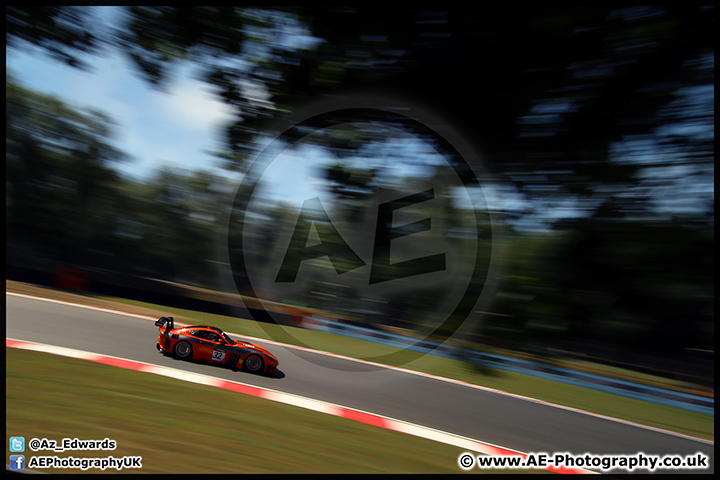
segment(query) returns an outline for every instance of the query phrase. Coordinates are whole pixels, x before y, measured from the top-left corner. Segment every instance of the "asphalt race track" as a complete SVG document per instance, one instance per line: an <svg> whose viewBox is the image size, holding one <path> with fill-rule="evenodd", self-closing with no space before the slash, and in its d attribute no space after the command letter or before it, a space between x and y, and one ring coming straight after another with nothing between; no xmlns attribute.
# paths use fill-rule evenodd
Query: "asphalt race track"
<svg viewBox="0 0 720 480"><path fill-rule="evenodd" d="M259 342L277 356L280 362L281 378L268 378L206 365L180 361L161 355L155 348L158 329L149 320L6 294L6 337L82 350L195 372L295 394L377 414L525 452L568 452L576 454L694 454L700 451L710 457L710 470L681 470L674 473L711 473L714 469L714 444L673 435L453 383L390 369L382 369L349 360ZM243 337L230 334L235 340Z"/></svg>

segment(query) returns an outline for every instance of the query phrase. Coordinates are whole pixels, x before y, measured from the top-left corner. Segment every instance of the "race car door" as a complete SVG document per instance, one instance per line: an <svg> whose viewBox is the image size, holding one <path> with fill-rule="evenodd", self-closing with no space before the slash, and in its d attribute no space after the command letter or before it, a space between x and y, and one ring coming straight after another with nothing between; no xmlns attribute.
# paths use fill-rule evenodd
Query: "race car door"
<svg viewBox="0 0 720 480"><path fill-rule="evenodd" d="M225 364L227 360L227 353L224 340L216 333L208 331L202 331L198 332L203 341L197 345L200 352L200 358L218 364Z"/></svg>
<svg viewBox="0 0 720 480"><path fill-rule="evenodd" d="M207 332L207 340L213 344L210 359L213 363L226 364L228 359L228 353L226 348L226 343L224 339L219 335L213 332Z"/></svg>

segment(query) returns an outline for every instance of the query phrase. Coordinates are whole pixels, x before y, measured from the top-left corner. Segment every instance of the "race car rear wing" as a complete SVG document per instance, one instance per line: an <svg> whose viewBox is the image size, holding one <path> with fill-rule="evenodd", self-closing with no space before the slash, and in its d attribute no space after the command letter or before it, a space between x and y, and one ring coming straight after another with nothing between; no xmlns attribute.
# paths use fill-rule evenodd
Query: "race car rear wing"
<svg viewBox="0 0 720 480"><path fill-rule="evenodd" d="M157 326L161 328L165 327L166 331L167 332L168 332L173 329L174 329L174 321L173 317L162 317L155 321L155 326Z"/></svg>

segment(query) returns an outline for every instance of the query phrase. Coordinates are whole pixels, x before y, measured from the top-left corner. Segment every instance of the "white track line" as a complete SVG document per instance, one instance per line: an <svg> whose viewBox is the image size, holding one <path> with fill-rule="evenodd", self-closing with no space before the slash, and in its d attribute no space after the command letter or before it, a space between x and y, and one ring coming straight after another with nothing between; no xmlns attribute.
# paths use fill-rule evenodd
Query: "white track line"
<svg viewBox="0 0 720 480"><path fill-rule="evenodd" d="M262 338L227 332L226 333L248 339L251 341L262 342L280 346L285 348L294 349L345 360L420 376L493 393L569 411L631 426L691 440L707 444L714 445L714 441L709 440L621 419L591 412L508 392L457 380L402 368L354 358L342 355L279 342ZM156 320L156 318L97 307L90 306L18 293L6 292L6 295L10 295L55 303L104 312L128 316L145 320ZM179 325L185 325L180 322L175 322Z"/></svg>
<svg viewBox="0 0 720 480"><path fill-rule="evenodd" d="M23 349L86 360L136 371L160 375L180 380L219 388L315 411L352 420L450 445L488 455L503 456L518 456L527 457L526 453L422 426L367 412L278 391L173 368L160 366L117 357L108 356L67 348L12 339L6 339L6 347ZM597 473L585 469L560 467L547 467L543 469L558 473L580 474Z"/></svg>

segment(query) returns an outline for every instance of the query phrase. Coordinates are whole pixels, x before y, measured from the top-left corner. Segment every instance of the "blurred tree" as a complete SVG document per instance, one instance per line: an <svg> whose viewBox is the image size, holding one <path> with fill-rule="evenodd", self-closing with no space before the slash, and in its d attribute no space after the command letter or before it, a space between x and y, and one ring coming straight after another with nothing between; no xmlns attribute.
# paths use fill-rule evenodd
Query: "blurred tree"
<svg viewBox="0 0 720 480"><path fill-rule="evenodd" d="M226 200L228 193L225 180L207 172L183 173L162 169L153 177L140 183L122 179L113 166L128 157L110 144L114 127L111 118L100 112L83 110L66 104L53 96L30 91L6 76L6 221L8 242L28 249L37 255L81 266L95 266L133 274L142 273L169 279L181 278L191 283L209 284L204 278L213 278L211 261L216 259L214 243L219 201Z"/></svg>
<svg viewBox="0 0 720 480"><path fill-rule="evenodd" d="M95 25L93 17L87 7L69 6L6 6L6 44L15 47L23 46L21 40L44 49L53 57L71 66L85 69L89 66L82 57L87 53L96 53L101 47L100 38L92 33Z"/></svg>
<svg viewBox="0 0 720 480"><path fill-rule="evenodd" d="M679 121L664 111L684 88L711 83L713 8L692 6L656 7L583 7L499 9L366 6L349 8L333 7L292 8L270 11L197 7L133 8L123 44L153 83L162 84L174 59L187 57L204 65L206 79L218 88L223 99L236 107L239 119L228 131L228 140L236 150L248 147L266 119L277 117L308 98L365 88L396 94L441 113L480 147L495 170L513 181L528 196L573 195L600 196L624 191L638 182L638 163L613 161L611 150L615 144L639 135L656 137L660 128ZM708 163L712 149L688 141L677 130L674 135L662 135L663 148L671 147L685 155L700 155ZM299 29L296 18L305 23L318 41L292 44L288 26ZM712 112L693 112L693 122L708 125L712 123ZM259 89L267 93L266 102L253 97ZM643 198L629 198L635 204Z"/></svg>
<svg viewBox="0 0 720 480"><path fill-rule="evenodd" d="M589 344L601 350L621 346L620 352L643 352L671 359L685 356L689 349L713 349L714 259L712 232L664 221L631 221L619 219L581 219L566 227L541 236L527 236L508 239L505 271L498 294L489 309L499 315L486 317L480 332L489 343L520 349L553 347L562 349L583 351Z"/></svg>
<svg viewBox="0 0 720 480"><path fill-rule="evenodd" d="M226 132L228 148L221 156L229 167L243 167L265 125L310 98L345 95L366 91L395 95L442 115L451 126L476 145L493 172L532 200L530 214L570 198L585 215L581 221L556 222L558 240L536 248L537 256L509 261L512 279L506 278L504 316L497 317L509 329L519 329L546 342L592 336L627 345L650 345L657 351L676 351L679 345L701 344L711 322L712 250L713 199L714 141L714 7L694 5L494 8L450 6L395 7L370 5L357 7L289 7L276 9L195 6L126 8L127 22L110 40L128 54L148 81L161 89L178 60L197 63L203 77L236 112L237 120ZM75 134L67 113L37 116L26 105L37 97L7 87L8 189L7 199L8 225L27 238L62 232L55 206L58 158L69 155L58 129ZM144 205L156 208L141 223L160 240L147 242L151 257L173 266L184 265L189 250L167 244L170 238L201 242L194 227L184 222L192 212L187 202L188 188L204 189L200 178L189 188L184 179L160 175L156 185L142 187ZM26 40L66 59L98 45L97 37L83 35L71 20L76 10L65 7L8 7L6 41ZM352 190L357 179L341 161L324 172L338 194ZM323 144L341 157L364 144L351 138ZM704 324L681 331L679 319L690 317ZM82 148L88 158L103 158L103 148ZM93 197L92 183L72 195ZM680 214L673 200L690 205ZM361 189L372 187L372 181L361 181ZM21 127L31 121L36 132Z"/></svg>
<svg viewBox="0 0 720 480"><path fill-rule="evenodd" d="M127 268L133 273L142 273L150 276L204 286L214 286L213 263L216 259L215 246L217 203L226 195L220 192L222 180L207 172L178 172L162 167L150 178L142 182L125 182L123 188L129 200L121 209L124 244L123 254L128 261Z"/></svg>
<svg viewBox="0 0 720 480"><path fill-rule="evenodd" d="M110 145L113 125L109 117L100 112L80 110L66 104L54 97L27 90L6 76L6 222L9 239L34 247L68 261L88 260L88 255L103 248L113 233L115 226L115 213L122 200L116 191L118 175L111 165L125 158L124 154Z"/></svg>
<svg viewBox="0 0 720 480"><path fill-rule="evenodd" d="M622 162L614 152L623 151L626 158L648 151L646 145L637 146L637 139L650 140L664 156L660 165L688 161L706 166L712 163L712 135L701 140L687 128L710 130L715 118L713 109L686 108L694 95L694 105L712 103L712 91L697 96L696 86L713 86L714 7L691 6L639 7L564 7L482 8L465 6L431 7L367 7L290 7L273 9L189 6L167 7L126 7L127 22L109 39L128 54L148 82L161 88L172 74L174 62L189 60L201 67L201 75L237 113L237 121L227 129L228 151L221 156L231 166L241 166L254 147L253 141L269 120L278 118L308 98L364 91L391 93L440 113L459 131L476 144L495 173L514 183L528 198L588 198L577 207L592 212L602 198L625 191L620 199L639 211L647 210L653 203L639 174L645 167L636 161ZM97 37L89 36L80 42L68 19L79 15L75 9L59 7L9 7L7 40L24 39L65 56L97 46Z"/></svg>

